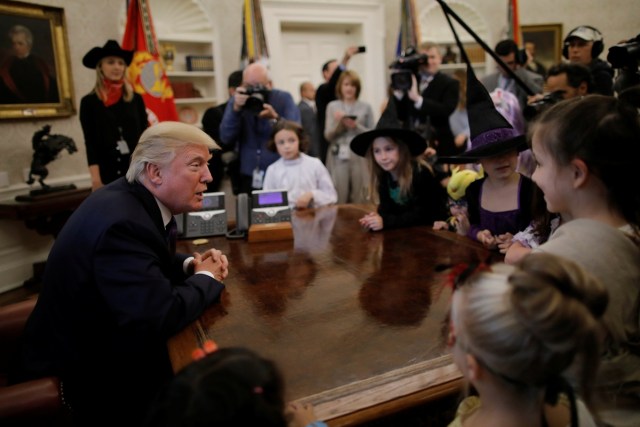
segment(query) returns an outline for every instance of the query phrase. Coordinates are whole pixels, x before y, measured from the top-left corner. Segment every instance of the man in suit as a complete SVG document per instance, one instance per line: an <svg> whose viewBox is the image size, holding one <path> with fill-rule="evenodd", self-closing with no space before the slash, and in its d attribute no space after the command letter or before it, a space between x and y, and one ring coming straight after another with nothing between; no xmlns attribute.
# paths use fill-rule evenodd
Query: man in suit
<svg viewBox="0 0 640 427"><path fill-rule="evenodd" d="M241 85L242 81L242 70L238 70L231 73L228 77L228 90L229 98L226 102L210 108L206 110L202 118L202 128L215 142L220 142L220 133L219 129L228 101L234 94L237 87ZM221 150L217 150L212 153L213 156L209 163L209 169L212 176L212 180L207 186L207 192L215 192L219 191L224 174L225 164L225 159L227 155L223 156ZM230 152L231 158L235 153L235 159L228 162L227 167L227 172L231 180L232 188L236 189L238 185L237 153Z"/></svg>
<svg viewBox="0 0 640 427"><path fill-rule="evenodd" d="M456 147L449 123L449 117L457 107L459 96L459 84L457 80L444 73L440 72L442 57L439 47L431 43L423 43L418 50L418 55L422 55L421 63L412 76L412 87L406 91L394 89L383 115L386 120L394 116L407 128L415 130L428 140L430 147L435 148L438 155L447 156L456 154L464 150L464 146Z"/></svg>
<svg viewBox="0 0 640 427"><path fill-rule="evenodd" d="M303 128L310 138L310 142L309 155L320 158L322 132L318 131L317 116L317 112L315 100L316 94L316 90L311 82L306 81L300 84L300 96L301 100L298 104L301 116L301 123Z"/></svg>
<svg viewBox="0 0 640 427"><path fill-rule="evenodd" d="M523 66L526 64L526 53L520 50L515 42L510 39L499 41L495 48L495 52L498 56L522 81L534 94L542 93L543 81L543 76L528 70ZM511 77L507 71L499 67L498 71L484 77L481 81L489 93L498 88L513 93L518 100L520 107L520 111L523 111L527 104L529 94Z"/></svg>
<svg viewBox="0 0 640 427"><path fill-rule="evenodd" d="M322 73L324 81L317 89L316 93L317 129L319 129L321 146L319 158L326 163L326 157L329 143L324 137L324 131L326 119L326 107L332 101L337 99L336 92L337 83L343 71L347 69L347 65L351 57L358 52L358 46L348 46L345 51L340 64L336 59L332 59L324 63L322 69Z"/></svg>
<svg viewBox="0 0 640 427"><path fill-rule="evenodd" d="M91 194L68 220L54 244L47 261L42 291L24 332L24 346L21 377L59 376L62 380L65 402L71 406L77 425L132 425L139 426L155 394L173 374L165 341L200 316L208 306L219 299L228 270L228 260L216 249L191 255L175 254L175 221L172 215L201 209L206 183L212 179L207 166L211 150L218 148L211 138L194 126L176 122L163 122L146 129L133 153L127 175Z"/></svg>

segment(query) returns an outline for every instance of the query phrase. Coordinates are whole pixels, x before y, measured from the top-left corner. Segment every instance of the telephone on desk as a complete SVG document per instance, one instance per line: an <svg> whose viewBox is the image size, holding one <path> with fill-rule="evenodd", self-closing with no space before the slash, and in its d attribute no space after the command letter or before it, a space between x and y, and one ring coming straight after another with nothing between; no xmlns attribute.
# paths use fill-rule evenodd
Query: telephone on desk
<svg viewBox="0 0 640 427"><path fill-rule="evenodd" d="M252 227L256 231L256 226L269 224L288 223L290 227L291 217L291 210L288 205L287 190L255 190L249 195L243 192L237 196L236 215L236 229L232 230L227 233L227 237L231 239L236 238L242 238L246 237Z"/></svg>

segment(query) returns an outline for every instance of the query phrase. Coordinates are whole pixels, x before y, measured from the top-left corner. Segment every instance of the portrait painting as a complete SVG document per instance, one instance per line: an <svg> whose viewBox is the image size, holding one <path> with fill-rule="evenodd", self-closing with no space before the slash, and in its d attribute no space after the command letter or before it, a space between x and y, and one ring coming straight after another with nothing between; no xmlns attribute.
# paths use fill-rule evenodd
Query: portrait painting
<svg viewBox="0 0 640 427"><path fill-rule="evenodd" d="M541 25L525 25L521 26L522 36L524 43L533 43L535 47L535 59L541 63L547 69L561 61L562 41L562 24L543 24Z"/></svg>
<svg viewBox="0 0 640 427"><path fill-rule="evenodd" d="M10 119L67 116L74 112L67 38L64 22L64 9L10 1L0 0L0 119Z"/></svg>

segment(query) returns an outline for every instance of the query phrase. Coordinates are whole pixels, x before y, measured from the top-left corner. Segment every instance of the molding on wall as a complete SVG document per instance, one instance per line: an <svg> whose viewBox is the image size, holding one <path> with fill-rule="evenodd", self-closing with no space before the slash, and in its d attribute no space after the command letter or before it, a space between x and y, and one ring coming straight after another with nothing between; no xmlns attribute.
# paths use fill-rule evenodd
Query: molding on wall
<svg viewBox="0 0 640 427"><path fill-rule="evenodd" d="M283 25L300 23L307 24L347 24L361 27L363 44L367 46L367 54L363 56L365 71L361 77L364 82L386 82L384 57L385 35L384 6L379 0L363 0L339 1L327 0L320 1L312 0L302 2L298 0L263 0L262 8L265 36L268 41L270 57L270 70L276 87L284 74L279 65L286 62L281 58L287 53L282 51L282 31ZM360 97L367 99L373 107L380 105L386 97L386 90L385 85L367 84L362 90L368 94Z"/></svg>

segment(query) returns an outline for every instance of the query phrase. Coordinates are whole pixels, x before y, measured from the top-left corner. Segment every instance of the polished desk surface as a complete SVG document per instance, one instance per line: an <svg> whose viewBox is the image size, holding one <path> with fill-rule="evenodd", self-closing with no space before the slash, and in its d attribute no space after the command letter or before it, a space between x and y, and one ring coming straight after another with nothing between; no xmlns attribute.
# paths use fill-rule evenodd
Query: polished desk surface
<svg viewBox="0 0 640 427"><path fill-rule="evenodd" d="M191 362L191 351L207 339L212 339L220 346L245 346L276 362L284 373L288 399L314 403L319 419L330 420L330 425L347 425L399 410L459 390L460 374L453 364L445 343L444 334L451 293L450 287L446 286L448 270L440 271L439 266L487 259L491 255L481 245L447 231L433 232L429 226L371 232L361 229L357 220L370 209L364 206L341 205L295 214L292 220L295 240L286 242L250 243L243 240L228 240L223 237L209 238L208 245L196 246L190 241L179 241L179 249L188 253L214 247L226 253L231 264L220 304L213 304L198 320L170 340L169 349L175 371Z"/></svg>

